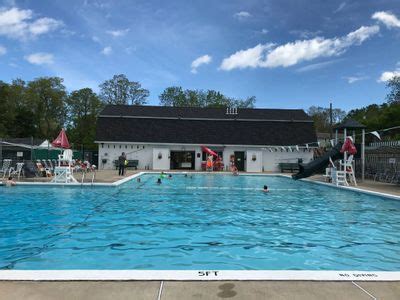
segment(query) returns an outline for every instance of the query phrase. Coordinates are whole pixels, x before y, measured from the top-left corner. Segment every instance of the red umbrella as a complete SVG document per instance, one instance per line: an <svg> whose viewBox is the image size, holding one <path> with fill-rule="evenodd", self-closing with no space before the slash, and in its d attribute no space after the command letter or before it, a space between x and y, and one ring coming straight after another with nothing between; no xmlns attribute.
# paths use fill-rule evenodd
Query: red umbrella
<svg viewBox="0 0 400 300"><path fill-rule="evenodd" d="M217 157L218 155L217 153L208 148L204 146L201 146L202 151L207 153L209 154Z"/></svg>
<svg viewBox="0 0 400 300"><path fill-rule="evenodd" d="M51 143L52 145L52 146L60 148L69 149L70 147L70 145L66 134L64 129L63 128L55 140Z"/></svg>

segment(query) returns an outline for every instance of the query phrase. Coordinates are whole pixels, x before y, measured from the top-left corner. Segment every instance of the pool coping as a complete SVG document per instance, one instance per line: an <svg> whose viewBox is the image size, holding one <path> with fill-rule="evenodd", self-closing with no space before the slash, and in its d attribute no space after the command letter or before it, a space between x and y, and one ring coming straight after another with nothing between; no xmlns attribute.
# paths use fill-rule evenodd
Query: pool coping
<svg viewBox="0 0 400 300"><path fill-rule="evenodd" d="M310 270L0 270L0 281L88 281L92 280L97 281L153 281L157 280L182 281L224 281L228 280L251 281L356 281L400 281L400 272L396 271L332 271Z"/></svg>
<svg viewBox="0 0 400 300"><path fill-rule="evenodd" d="M352 271L346 270L342 271L331 270L327 271L323 270L0 270L0 281L87 281L91 280L102 281L150 281L159 280L182 281L218 281L223 280L258 281L266 280L271 281L300 281L304 280L309 281L400 281L400 271ZM132 175L112 183L81 183L65 184L61 183L23 182L18 182L18 185L75 186L101 186L116 187L144 174L158 174L161 172L153 171L144 171ZM308 182L340 189L353 191L397 200L400 200L400 196L357 188L349 186L338 186L327 183L306 178L300 180ZM292 176L279 173L264 174L251 173L242 173L238 176L276 176L290 178ZM171 171L170 174L184 174L188 172ZM202 172L190 172L190 174L209 174ZM229 173L210 173L221 175L229 175Z"/></svg>

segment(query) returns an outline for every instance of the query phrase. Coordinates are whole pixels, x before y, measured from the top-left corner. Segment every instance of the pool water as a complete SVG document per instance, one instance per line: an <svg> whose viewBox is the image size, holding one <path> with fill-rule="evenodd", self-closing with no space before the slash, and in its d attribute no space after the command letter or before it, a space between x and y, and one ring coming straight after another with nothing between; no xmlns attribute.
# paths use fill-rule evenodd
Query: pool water
<svg viewBox="0 0 400 300"><path fill-rule="evenodd" d="M183 175L173 175L172 179L164 179L161 185L156 184L157 174L144 174L140 183L133 180L116 187L45 187L19 186L12 188L0 187L0 269L176 269L267 270L373 270L400 271L400 201L382 198L277 176L242 176L198 174L187 177ZM264 183L270 187L270 193L261 192Z"/></svg>

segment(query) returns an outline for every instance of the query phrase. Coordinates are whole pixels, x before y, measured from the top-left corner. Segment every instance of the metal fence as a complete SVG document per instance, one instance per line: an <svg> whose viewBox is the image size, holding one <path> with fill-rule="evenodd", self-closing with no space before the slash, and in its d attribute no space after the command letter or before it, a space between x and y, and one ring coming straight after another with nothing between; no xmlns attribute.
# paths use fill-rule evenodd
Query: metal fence
<svg viewBox="0 0 400 300"><path fill-rule="evenodd" d="M365 159L365 179L389 183L400 184L400 147L389 147L385 146L372 149L369 146L366 150ZM356 176L361 178L361 160L356 158Z"/></svg>

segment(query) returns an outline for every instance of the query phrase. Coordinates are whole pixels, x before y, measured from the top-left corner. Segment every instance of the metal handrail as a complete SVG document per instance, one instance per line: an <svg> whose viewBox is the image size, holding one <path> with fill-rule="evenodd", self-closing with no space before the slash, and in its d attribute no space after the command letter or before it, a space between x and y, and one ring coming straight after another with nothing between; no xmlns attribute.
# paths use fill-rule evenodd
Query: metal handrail
<svg viewBox="0 0 400 300"><path fill-rule="evenodd" d="M96 173L96 171L93 171L92 180L91 182L92 184L93 185Z"/></svg>

